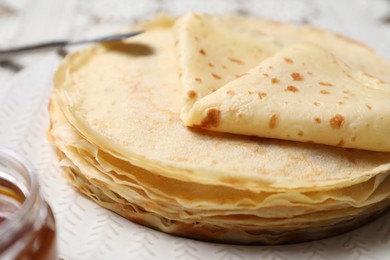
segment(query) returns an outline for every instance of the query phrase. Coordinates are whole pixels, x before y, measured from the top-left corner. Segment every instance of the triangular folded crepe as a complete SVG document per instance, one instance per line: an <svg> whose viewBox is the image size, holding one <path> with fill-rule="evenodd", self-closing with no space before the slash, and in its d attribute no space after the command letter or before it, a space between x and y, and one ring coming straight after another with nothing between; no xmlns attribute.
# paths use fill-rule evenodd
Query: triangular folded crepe
<svg viewBox="0 0 390 260"><path fill-rule="evenodd" d="M176 53L177 57L180 80L184 88L185 100L185 106L183 115L185 115L187 110L191 108L194 102L203 97L211 93L255 66L261 61L270 56L281 48L271 37L254 30L243 27L238 24L234 26L226 19L205 15L191 13L182 17L176 22L174 32Z"/></svg>
<svg viewBox="0 0 390 260"><path fill-rule="evenodd" d="M231 82L204 98L196 102L189 112L187 119L184 123L189 126L197 126L223 132L315 143L344 147L381 151L390 151L390 85L367 74L353 71L347 66L338 60L330 53L315 45L307 43L300 43L286 48L264 61L245 75Z"/></svg>

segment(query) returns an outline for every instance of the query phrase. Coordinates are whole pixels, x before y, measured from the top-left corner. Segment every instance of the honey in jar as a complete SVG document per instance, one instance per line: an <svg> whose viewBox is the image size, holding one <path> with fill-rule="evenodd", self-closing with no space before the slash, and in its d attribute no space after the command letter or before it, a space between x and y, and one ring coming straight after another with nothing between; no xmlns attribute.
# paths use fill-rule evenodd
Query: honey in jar
<svg viewBox="0 0 390 260"><path fill-rule="evenodd" d="M32 168L22 157L7 149L0 147L0 259L8 259L25 260L32 259L47 260L58 259L55 222L53 214L49 206L40 194L38 184Z"/></svg>

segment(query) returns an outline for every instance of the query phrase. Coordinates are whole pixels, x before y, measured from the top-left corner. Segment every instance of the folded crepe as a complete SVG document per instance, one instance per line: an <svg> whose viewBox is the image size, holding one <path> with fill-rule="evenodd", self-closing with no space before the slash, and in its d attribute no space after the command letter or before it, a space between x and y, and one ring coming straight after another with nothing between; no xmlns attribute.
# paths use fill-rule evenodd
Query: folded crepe
<svg viewBox="0 0 390 260"><path fill-rule="evenodd" d="M241 26L240 23L233 25L220 18L206 15L202 15L190 13L179 19L175 24L174 33L179 77L185 94L185 104L182 115L184 118L188 111L196 101L213 92L228 82L238 77L255 66L261 61L277 52L280 48L280 44L275 41L274 38L257 31Z"/></svg>
<svg viewBox="0 0 390 260"><path fill-rule="evenodd" d="M387 101L390 97L390 84L365 72L357 70L362 67L356 62L352 62L349 54L342 55L353 67L349 66L330 52L312 43L296 43L279 51L279 46L270 40L270 36L245 28L250 34L243 30L224 30L220 19L191 14L178 21L176 26L181 29L176 31L176 51L178 58L179 74L186 99L186 105L181 117L185 126L194 126L214 131L245 135L324 144L328 145L377 151L390 151L390 140L388 136L390 129L390 105ZM211 64L220 64L220 66L207 66ZM262 50L258 56L257 49Z"/></svg>
<svg viewBox="0 0 390 260"><path fill-rule="evenodd" d="M390 84L359 72L354 71L327 51L315 45L306 43L300 43L285 48L273 56L265 60L241 77L228 83L216 91L196 102L188 113L185 124L191 126L198 126L216 131L315 143L344 147L364 149L376 151L390 151L390 105L388 101L390 97Z"/></svg>

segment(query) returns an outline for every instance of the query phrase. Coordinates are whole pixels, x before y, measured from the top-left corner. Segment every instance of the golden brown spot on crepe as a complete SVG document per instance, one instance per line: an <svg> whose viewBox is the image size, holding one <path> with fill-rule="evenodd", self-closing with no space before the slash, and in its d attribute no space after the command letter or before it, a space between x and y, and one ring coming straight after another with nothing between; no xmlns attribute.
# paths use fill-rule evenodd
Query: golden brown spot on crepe
<svg viewBox="0 0 390 260"><path fill-rule="evenodd" d="M200 126L205 128L214 127L218 127L218 126L220 122L220 117L221 113L219 109L215 108L211 108L207 110L207 113L205 118L203 118L203 119Z"/></svg>
<svg viewBox="0 0 390 260"><path fill-rule="evenodd" d="M351 139L352 142L356 141L357 137L355 136L354 135Z"/></svg>
<svg viewBox="0 0 390 260"><path fill-rule="evenodd" d="M210 90L211 92L211 93L216 91L216 89L214 88Z"/></svg>
<svg viewBox="0 0 390 260"><path fill-rule="evenodd" d="M343 105L345 103L341 101L338 102L339 105Z"/></svg>
<svg viewBox="0 0 390 260"><path fill-rule="evenodd" d="M261 99L263 99L267 94L263 92L258 92L258 97Z"/></svg>
<svg viewBox="0 0 390 260"><path fill-rule="evenodd" d="M370 110L372 110L372 106L371 106L367 104L366 103L366 107Z"/></svg>
<svg viewBox="0 0 390 260"><path fill-rule="evenodd" d="M304 80L304 78L301 74L297 72L292 72L294 73L290 73L292 74L290 75L293 80L296 81L300 81Z"/></svg>
<svg viewBox="0 0 390 260"><path fill-rule="evenodd" d="M271 83L275 84L280 82L279 81L279 80L275 77L274 76L271 80Z"/></svg>
<svg viewBox="0 0 390 260"><path fill-rule="evenodd" d="M320 82L317 84L324 86L328 86L329 87L333 86L333 84L324 82Z"/></svg>
<svg viewBox="0 0 390 260"><path fill-rule="evenodd" d="M330 92L325 90L321 90L320 93L323 94L330 94Z"/></svg>
<svg viewBox="0 0 390 260"><path fill-rule="evenodd" d="M244 62L238 59L230 57L228 57L228 60L235 63L239 64L243 64Z"/></svg>
<svg viewBox="0 0 390 260"><path fill-rule="evenodd" d="M176 47L178 45L180 41L178 40L176 40L174 44Z"/></svg>
<svg viewBox="0 0 390 260"><path fill-rule="evenodd" d="M232 90L228 90L227 92L226 90L226 94L228 94L230 96L234 96L235 94L236 93Z"/></svg>
<svg viewBox="0 0 390 260"><path fill-rule="evenodd" d="M345 142L342 138L336 145L337 146L341 146L339 147L344 146Z"/></svg>
<svg viewBox="0 0 390 260"><path fill-rule="evenodd" d="M213 73L211 73L212 77L214 77L216 79L221 79L221 76L217 74Z"/></svg>
<svg viewBox="0 0 390 260"><path fill-rule="evenodd" d="M271 66L267 67L271 70L273 70L273 66Z"/></svg>
<svg viewBox="0 0 390 260"><path fill-rule="evenodd" d="M194 36L194 39L197 41L199 41L199 37L198 36Z"/></svg>
<svg viewBox="0 0 390 260"><path fill-rule="evenodd" d="M278 117L278 115L274 114L273 114L270 119L269 122L269 128L273 129L274 128L275 128L277 123Z"/></svg>
<svg viewBox="0 0 390 260"><path fill-rule="evenodd" d="M197 92L193 91L195 90L191 90L187 92L187 94L188 98L193 99L197 97Z"/></svg>
<svg viewBox="0 0 390 260"><path fill-rule="evenodd" d="M313 73L309 71L306 73L311 76L313 75Z"/></svg>
<svg viewBox="0 0 390 260"><path fill-rule="evenodd" d="M304 132L300 130L298 133L298 136L303 136L304 134Z"/></svg>
<svg viewBox="0 0 390 260"><path fill-rule="evenodd" d="M269 74L265 73L261 74L265 77L269 77Z"/></svg>
<svg viewBox="0 0 390 260"><path fill-rule="evenodd" d="M294 63L292 59L287 57L282 58L287 62L287 63L292 64Z"/></svg>
<svg viewBox="0 0 390 260"><path fill-rule="evenodd" d="M342 91L344 94L348 94L350 92L348 90L344 90Z"/></svg>
<svg viewBox="0 0 390 260"><path fill-rule="evenodd" d="M228 68L224 65L221 65L222 68L226 70Z"/></svg>
<svg viewBox="0 0 390 260"><path fill-rule="evenodd" d="M314 120L316 123L320 124L321 123L321 119L319 117L315 117Z"/></svg>
<svg viewBox="0 0 390 260"><path fill-rule="evenodd" d="M202 83L202 82L201 78L195 78L194 80L198 83Z"/></svg>
<svg viewBox="0 0 390 260"><path fill-rule="evenodd" d="M329 123L332 128L337 129L341 128L341 127L344 123L344 117L342 115L338 114L335 115L335 116L330 119Z"/></svg>
<svg viewBox="0 0 390 260"><path fill-rule="evenodd" d="M290 85L286 87L285 91L298 92L299 90L297 87Z"/></svg>
<svg viewBox="0 0 390 260"><path fill-rule="evenodd" d="M214 68L215 67L214 64L209 62L208 65L210 68Z"/></svg>
<svg viewBox="0 0 390 260"><path fill-rule="evenodd" d="M206 56L206 52L202 49L200 49L199 52L201 55Z"/></svg>
<svg viewBox="0 0 390 260"><path fill-rule="evenodd" d="M316 106L319 106L321 104L318 102L314 102L312 103Z"/></svg>

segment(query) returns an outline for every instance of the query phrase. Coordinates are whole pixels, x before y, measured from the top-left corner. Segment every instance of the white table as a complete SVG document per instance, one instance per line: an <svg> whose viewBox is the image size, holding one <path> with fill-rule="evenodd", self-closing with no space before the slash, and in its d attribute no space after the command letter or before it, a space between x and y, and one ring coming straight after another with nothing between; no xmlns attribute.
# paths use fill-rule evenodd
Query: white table
<svg viewBox="0 0 390 260"><path fill-rule="evenodd" d="M381 54L390 59L390 0L246 0L201 0L193 1L171 0L139 0L135 1L127 0L66 0L62 1L44 0L0 0L0 47L16 46L40 41L67 38L71 39L102 35L116 31L138 20L151 17L158 13L163 12L175 15L190 11L218 13L235 12L278 20L299 23L307 23L341 33L364 42L375 49ZM39 62L45 54L36 54L17 58L0 65L0 85L9 80L11 76L23 68Z"/></svg>

